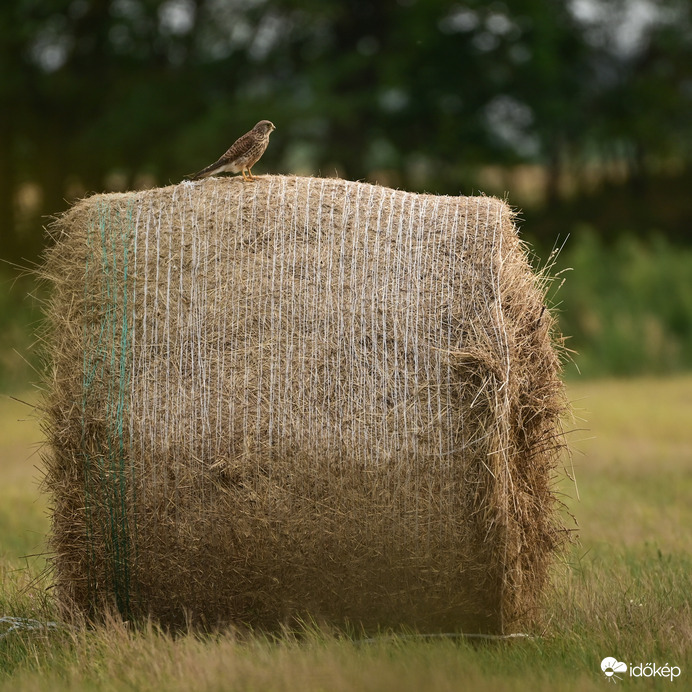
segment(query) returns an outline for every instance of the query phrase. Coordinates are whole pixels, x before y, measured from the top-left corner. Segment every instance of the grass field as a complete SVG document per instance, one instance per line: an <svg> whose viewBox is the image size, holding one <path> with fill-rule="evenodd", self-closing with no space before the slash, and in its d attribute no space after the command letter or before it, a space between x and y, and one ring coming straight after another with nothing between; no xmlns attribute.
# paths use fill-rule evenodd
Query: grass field
<svg viewBox="0 0 692 692"><path fill-rule="evenodd" d="M569 386L577 417L571 439L579 500L574 485L566 478L558 485L580 526L580 541L555 570L554 587L546 597L547 628L535 638L485 643L447 639L383 638L366 643L310 629L304 636L273 641L260 637L242 640L231 635L169 637L150 628L134 631L117 622L95 630L17 630L1 636L10 626L0 624L0 689L17 690L406 690L603 690L610 683L600 670L600 661L608 655L634 665L679 666L678 678L634 678L625 673L619 689L690 689L692 656L692 429L692 376L667 379L588 381ZM0 615L52 620L58 617L41 575L44 557L23 557L41 552L48 525L45 499L39 494L40 460L35 452L41 434L29 408L5 397L0 402Z"/></svg>

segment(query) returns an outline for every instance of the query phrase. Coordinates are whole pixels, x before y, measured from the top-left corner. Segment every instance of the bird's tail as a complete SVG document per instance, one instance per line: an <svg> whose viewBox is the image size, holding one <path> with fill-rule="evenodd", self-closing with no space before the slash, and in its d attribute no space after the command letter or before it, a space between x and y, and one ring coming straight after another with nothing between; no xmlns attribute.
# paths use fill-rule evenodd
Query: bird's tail
<svg viewBox="0 0 692 692"><path fill-rule="evenodd" d="M217 161L194 174L186 176L186 180L187 179L192 181L207 177L218 171L220 167L221 162Z"/></svg>

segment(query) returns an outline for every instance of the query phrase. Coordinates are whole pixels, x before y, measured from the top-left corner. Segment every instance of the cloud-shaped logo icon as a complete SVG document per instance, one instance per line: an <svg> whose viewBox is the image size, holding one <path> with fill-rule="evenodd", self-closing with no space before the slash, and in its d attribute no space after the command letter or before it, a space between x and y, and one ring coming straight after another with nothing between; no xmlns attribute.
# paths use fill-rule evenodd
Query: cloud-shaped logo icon
<svg viewBox="0 0 692 692"><path fill-rule="evenodd" d="M619 662L616 658L610 657L605 657L601 663L601 669L608 679L615 677L619 679L619 675L617 673L627 673L627 664L623 662Z"/></svg>

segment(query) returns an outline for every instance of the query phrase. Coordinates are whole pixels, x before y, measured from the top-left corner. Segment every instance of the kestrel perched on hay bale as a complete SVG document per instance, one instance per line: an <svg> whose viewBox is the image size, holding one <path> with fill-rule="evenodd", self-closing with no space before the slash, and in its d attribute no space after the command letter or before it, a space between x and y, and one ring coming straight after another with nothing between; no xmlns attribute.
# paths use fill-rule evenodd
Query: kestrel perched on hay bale
<svg viewBox="0 0 692 692"><path fill-rule="evenodd" d="M225 172L236 173L241 172L244 180L255 180L251 173L251 169L261 157L267 148L270 134L276 128L271 121L261 120L251 130L236 140L220 159L190 177L191 180L196 180L216 174ZM247 169L248 177L244 174Z"/></svg>

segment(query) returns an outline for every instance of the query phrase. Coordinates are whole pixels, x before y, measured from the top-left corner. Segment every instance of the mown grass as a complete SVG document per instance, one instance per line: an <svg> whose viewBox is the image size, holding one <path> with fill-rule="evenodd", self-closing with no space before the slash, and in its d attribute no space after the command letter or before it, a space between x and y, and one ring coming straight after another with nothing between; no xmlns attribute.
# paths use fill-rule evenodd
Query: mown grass
<svg viewBox="0 0 692 692"><path fill-rule="evenodd" d="M653 662L681 667L677 680L623 678L620 688L689 689L692 658L692 535L692 437L688 432L692 413L692 376L672 378L572 383L570 393L580 418L572 435L573 459L580 499L569 480L559 484L571 512L579 519L581 540L556 569L553 588L546 596L547 627L534 638L499 642L383 637L368 642L307 626L301 635L289 634L277 639L232 634L170 636L151 626L133 628L117 620L96 629L15 631L0 640L0 688L16 690L275 690L602 690L608 683L600 670L600 661L608 655L633 664ZM31 445L40 439L37 423L17 401L0 400L0 458L3 464L0 491L0 614L50 620L58 617L45 581L35 581L45 565L42 557L26 559L20 556L40 551L46 529L45 498L38 496L36 461Z"/></svg>

